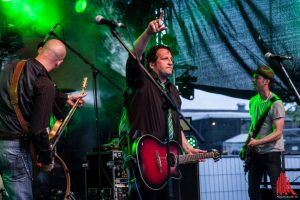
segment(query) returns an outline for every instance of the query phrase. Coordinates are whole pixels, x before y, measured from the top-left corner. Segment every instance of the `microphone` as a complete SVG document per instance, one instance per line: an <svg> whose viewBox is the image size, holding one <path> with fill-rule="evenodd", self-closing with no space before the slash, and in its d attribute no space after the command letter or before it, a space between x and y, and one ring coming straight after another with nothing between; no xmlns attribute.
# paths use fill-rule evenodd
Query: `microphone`
<svg viewBox="0 0 300 200"><path fill-rule="evenodd" d="M112 21L106 19L100 15L96 16L95 20L96 24L101 25L106 25L113 29L116 27L125 28L127 28L124 24Z"/></svg>
<svg viewBox="0 0 300 200"><path fill-rule="evenodd" d="M265 57L269 59L273 59L278 61L287 60L292 60L294 59L290 56L276 55L271 54L273 53L267 52L265 55Z"/></svg>
<svg viewBox="0 0 300 200"><path fill-rule="evenodd" d="M56 23L50 30L46 35L43 40L43 41L38 44L37 48L43 47L45 43L48 39L52 32L55 30L59 23Z"/></svg>

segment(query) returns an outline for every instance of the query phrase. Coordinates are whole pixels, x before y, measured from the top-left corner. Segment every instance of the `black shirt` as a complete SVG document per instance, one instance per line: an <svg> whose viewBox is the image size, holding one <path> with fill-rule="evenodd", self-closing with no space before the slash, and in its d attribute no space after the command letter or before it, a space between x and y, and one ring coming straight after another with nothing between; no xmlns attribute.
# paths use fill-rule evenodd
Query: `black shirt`
<svg viewBox="0 0 300 200"><path fill-rule="evenodd" d="M144 134L149 134L154 136L163 141L166 138L167 128L166 110L164 108L164 100L160 92L147 76L142 72L137 63L133 58L129 58L127 62L126 69L126 77L127 89L124 94L123 103L124 107L123 111L123 115L121 123L125 123L126 131L129 135L129 141L132 145L133 140L140 136ZM179 109L181 105L181 100L177 89L171 82L167 81L165 85L168 92L174 100ZM178 114L174 111L172 111L174 134L173 138L181 143L181 128L179 124L179 118ZM153 72L151 74L156 81L159 82L158 76Z"/></svg>
<svg viewBox="0 0 300 200"><path fill-rule="evenodd" d="M65 105L68 95L56 92L55 86L43 65L35 59L28 59L19 80L18 86L19 106L22 112L23 116L27 123L33 143L40 160L44 164L50 164L52 160L52 154L48 137L50 117L54 104L61 105ZM13 72L17 62L13 62L6 66L1 73L0 78L1 89L0 94L1 97L0 102L0 133L1 135L1 130L16 133L21 133L22 129L16 117L16 115L11 105L8 90L10 86L10 78Z"/></svg>

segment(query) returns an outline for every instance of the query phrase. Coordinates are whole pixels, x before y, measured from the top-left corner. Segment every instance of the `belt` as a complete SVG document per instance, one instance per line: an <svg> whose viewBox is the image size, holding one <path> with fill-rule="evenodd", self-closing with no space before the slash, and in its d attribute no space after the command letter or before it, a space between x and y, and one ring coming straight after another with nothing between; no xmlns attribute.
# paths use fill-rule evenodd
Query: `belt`
<svg viewBox="0 0 300 200"><path fill-rule="evenodd" d="M0 140L9 140L24 139L25 137L25 135L23 134L17 133L6 131L0 130Z"/></svg>

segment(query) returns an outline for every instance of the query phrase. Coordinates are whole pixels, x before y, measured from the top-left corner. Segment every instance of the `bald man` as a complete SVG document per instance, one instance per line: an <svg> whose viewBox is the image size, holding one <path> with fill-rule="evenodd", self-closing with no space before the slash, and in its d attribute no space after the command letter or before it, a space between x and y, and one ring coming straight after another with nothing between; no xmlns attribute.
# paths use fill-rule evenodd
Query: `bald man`
<svg viewBox="0 0 300 200"><path fill-rule="evenodd" d="M67 103L71 105L79 98L82 105L85 102L81 98L85 95L78 95L69 97L65 94L56 91L55 86L48 73L57 68L62 64L66 54L66 49L64 45L61 41L53 39L48 41L44 46L38 49L38 54L35 59L28 59L25 63L24 68L18 81L18 94L19 107L26 122L29 132L24 137L23 131L11 102L9 91L11 84L11 78L19 61L14 61L6 65L0 76L0 172L3 180L4 186L9 196L9 199L28 200L33 199L32 190L32 163L29 150L29 140L32 141L41 164L41 169L45 171L51 171L53 168L53 157L48 137L50 116L53 110L61 108Z"/></svg>

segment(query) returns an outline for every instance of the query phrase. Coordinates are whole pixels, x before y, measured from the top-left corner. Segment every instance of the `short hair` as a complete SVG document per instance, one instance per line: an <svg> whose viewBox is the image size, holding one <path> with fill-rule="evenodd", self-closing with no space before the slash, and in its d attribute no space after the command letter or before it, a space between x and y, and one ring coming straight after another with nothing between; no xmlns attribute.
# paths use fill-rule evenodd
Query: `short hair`
<svg viewBox="0 0 300 200"><path fill-rule="evenodd" d="M254 74L258 74L271 81L275 80L274 79L274 71L272 70L273 69L265 65L261 65L259 66L258 66L256 70L252 73Z"/></svg>
<svg viewBox="0 0 300 200"><path fill-rule="evenodd" d="M168 50L172 55L172 51L170 47L163 45L155 45L157 46L152 46L154 47L150 48L146 55L146 61L145 59L146 64L146 68L149 69L150 69L150 62L155 62L157 59L156 53L159 51L157 50L164 49Z"/></svg>

